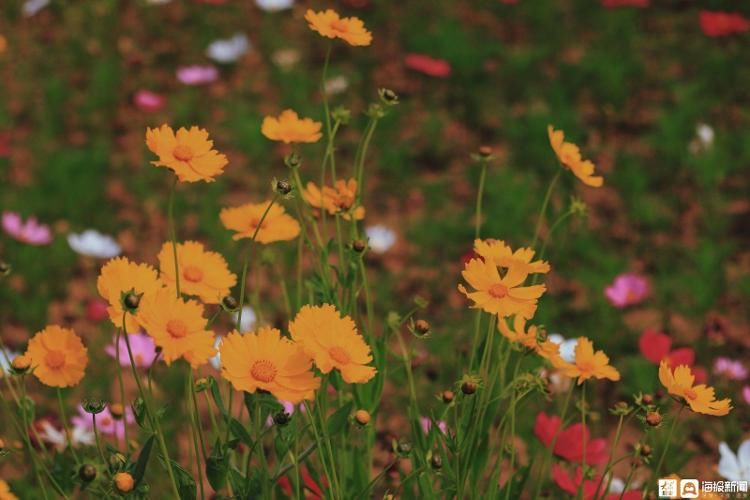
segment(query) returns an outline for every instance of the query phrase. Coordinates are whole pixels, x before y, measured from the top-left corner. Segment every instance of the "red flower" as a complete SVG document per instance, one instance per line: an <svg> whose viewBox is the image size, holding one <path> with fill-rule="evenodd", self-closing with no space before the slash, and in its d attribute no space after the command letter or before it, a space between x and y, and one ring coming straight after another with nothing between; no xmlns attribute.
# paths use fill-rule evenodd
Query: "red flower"
<svg viewBox="0 0 750 500"><path fill-rule="evenodd" d="M549 416L541 411L536 417L534 432L540 441L547 447L551 445L555 435L557 435L553 451L557 455L571 462L581 462L583 458L583 443L585 437L586 447L586 464L593 465L606 463L609 455L606 440L601 438L595 439L591 438L589 430L580 423L574 424L563 430L559 430L561 423L560 418L556 416Z"/></svg>
<svg viewBox="0 0 750 500"><path fill-rule="evenodd" d="M405 56L405 65L410 69L420 72L429 76L440 78L445 78L449 76L452 70L450 65L447 60L434 58L427 55L412 53Z"/></svg>
<svg viewBox="0 0 750 500"><path fill-rule="evenodd" d="M704 34L710 37L724 37L739 33L747 32L750 28L750 21L740 14L716 11L701 11L699 15L699 20L701 28Z"/></svg>
<svg viewBox="0 0 750 500"><path fill-rule="evenodd" d="M575 477L571 477L560 465L554 464L552 468L552 477L556 484L564 491L572 495L576 495L583 480L583 500L590 500L601 495L601 490L597 491L597 487L600 483L601 476L595 476L591 479L584 481L582 472L580 467L576 469ZM622 500L639 500L642 496L642 492L638 491L629 491L622 494ZM615 500L620 498L621 493L612 493L605 496L605 500ZM606 487L606 481L601 479L601 488Z"/></svg>
<svg viewBox="0 0 750 500"><path fill-rule="evenodd" d="M100 322L108 318L109 318L108 307L108 303L100 299L91 299L86 305L86 320L93 322Z"/></svg>
<svg viewBox="0 0 750 500"><path fill-rule="evenodd" d="M324 496L321 488L313 479L306 466L302 466L300 475L305 487L310 493L304 497L312 499L322 499ZM279 486L285 494L291 497L293 494L291 481L286 476L282 476L278 481ZM327 486L327 482L324 476L321 478L324 489Z"/></svg>
<svg viewBox="0 0 750 500"><path fill-rule="evenodd" d="M672 344L672 340L667 334L655 331L656 330L646 329L639 339L639 348L642 355L649 361L657 365L665 359L674 367L681 365L686 365L692 368L693 373L698 383L702 383L706 381L706 374L705 370L699 367L693 367L695 360L695 352L692 348L684 347L671 350Z"/></svg>
<svg viewBox="0 0 750 500"><path fill-rule="evenodd" d="M604 7L609 9L623 7L630 7L645 8L649 6L651 0L601 0L601 2Z"/></svg>

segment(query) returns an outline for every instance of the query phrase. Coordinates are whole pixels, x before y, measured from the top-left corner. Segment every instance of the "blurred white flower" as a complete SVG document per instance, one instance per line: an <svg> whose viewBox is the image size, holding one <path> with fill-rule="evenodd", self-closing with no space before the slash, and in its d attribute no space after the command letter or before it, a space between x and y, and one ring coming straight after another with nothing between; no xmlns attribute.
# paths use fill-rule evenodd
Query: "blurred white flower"
<svg viewBox="0 0 750 500"><path fill-rule="evenodd" d="M557 344L560 346L560 356L567 362L572 364L575 360L575 350L577 343L577 338L571 339L566 339L561 335L557 333L553 333L548 335L548 340Z"/></svg>
<svg viewBox="0 0 750 500"><path fill-rule="evenodd" d="M93 229L89 229L81 233L70 233L67 238L69 245L76 253L87 256L105 259L119 256L122 250L120 246L111 236L105 235Z"/></svg>
<svg viewBox="0 0 750 500"><path fill-rule="evenodd" d="M242 311L241 325L238 325L240 333L245 333L249 332L253 330L257 319L255 311L249 306L243 306ZM237 326L237 320L239 316L239 312L234 314L234 322Z"/></svg>
<svg viewBox="0 0 750 500"><path fill-rule="evenodd" d="M338 94L343 92L349 87L349 83L346 77L342 75L331 78L326 81L324 85L325 92L330 95Z"/></svg>
<svg viewBox="0 0 750 500"><path fill-rule="evenodd" d="M36 14L50 3L50 0L26 0L23 5L22 10L25 17L30 17Z"/></svg>
<svg viewBox="0 0 750 500"><path fill-rule="evenodd" d="M300 53L295 49L281 49L274 52L271 57L274 63L281 69L285 71L289 71L291 69L299 62L300 58Z"/></svg>
<svg viewBox="0 0 750 500"><path fill-rule="evenodd" d="M275 12L283 10L292 8L294 4L294 0L256 0L257 6L261 9L268 12Z"/></svg>
<svg viewBox="0 0 750 500"><path fill-rule="evenodd" d="M713 145L715 134L713 129L711 126L704 123L699 123L696 127L696 135L698 139L705 148L709 148Z"/></svg>
<svg viewBox="0 0 750 500"><path fill-rule="evenodd" d="M62 452L67 446L67 440L64 430L58 429L46 420L40 421L41 431L39 437L44 442L54 445L58 452ZM71 430L71 446L76 447L83 445L92 445L96 442L94 432L82 426L74 425Z"/></svg>
<svg viewBox="0 0 750 500"><path fill-rule="evenodd" d="M368 244L372 251L376 253L383 253L389 250L394 244L396 240L396 233L391 229L383 225L374 225L366 228L366 234L369 240Z"/></svg>
<svg viewBox="0 0 750 500"><path fill-rule="evenodd" d="M14 358L20 354L12 350L7 349L0 349L0 377L5 373L9 373L10 365Z"/></svg>
<svg viewBox="0 0 750 500"><path fill-rule="evenodd" d="M230 63L236 61L250 49L250 43L248 37L244 34L238 33L230 38L224 39L219 39L212 42L207 48L206 53L209 58L220 63Z"/></svg>
<svg viewBox="0 0 750 500"><path fill-rule="evenodd" d="M721 442L719 446L719 451L721 457L718 466L718 473L723 477L731 481L750 481L750 439L742 442L736 455L725 442Z"/></svg>
<svg viewBox="0 0 750 500"><path fill-rule="evenodd" d="M217 370L221 370L221 361L220 354L218 351L222 340L222 336L217 336L214 343L214 347L217 351L217 354L209 359L209 362L212 367Z"/></svg>
<svg viewBox="0 0 750 500"><path fill-rule="evenodd" d="M622 479L617 477L612 477L610 484L609 493L613 493L617 494L622 493L625 489L625 483Z"/></svg>

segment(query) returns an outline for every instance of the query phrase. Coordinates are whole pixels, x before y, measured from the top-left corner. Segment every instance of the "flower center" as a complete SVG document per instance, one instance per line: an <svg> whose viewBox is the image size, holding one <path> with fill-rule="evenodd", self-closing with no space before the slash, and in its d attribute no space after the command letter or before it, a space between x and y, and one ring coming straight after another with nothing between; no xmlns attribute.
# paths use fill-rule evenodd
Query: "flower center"
<svg viewBox="0 0 750 500"><path fill-rule="evenodd" d="M337 19L333 21L332 21L330 25L330 26L334 31L341 32L347 32L348 24L342 20L341 19Z"/></svg>
<svg viewBox="0 0 750 500"><path fill-rule="evenodd" d="M684 393L687 399L693 400L697 399L698 395L697 394L692 388L687 388L689 389L685 389Z"/></svg>
<svg viewBox="0 0 750 500"><path fill-rule="evenodd" d="M502 284L497 283L492 285L487 292L493 297L499 299L504 298L507 294L508 290L507 287Z"/></svg>
<svg viewBox="0 0 750 500"><path fill-rule="evenodd" d="M594 364L592 362L586 361L580 361L582 362L577 362L576 365L578 367L579 371L585 374L594 372L595 368Z"/></svg>
<svg viewBox="0 0 750 500"><path fill-rule="evenodd" d="M45 358L45 362L47 366L51 369L58 369L62 367L65 363L65 354L58 350L51 350L46 354Z"/></svg>
<svg viewBox="0 0 750 500"><path fill-rule="evenodd" d="M251 374L253 378L257 380L265 383L269 383L273 381L277 374L277 370L273 363L267 360L259 360L254 363L251 369Z"/></svg>
<svg viewBox="0 0 750 500"><path fill-rule="evenodd" d="M192 282L198 282L202 280L203 276L203 272L199 268L195 266L189 265L184 268L183 275L186 280Z"/></svg>
<svg viewBox="0 0 750 500"><path fill-rule="evenodd" d="M135 364L139 366L143 364L143 357L140 353L136 353L133 355L134 357Z"/></svg>
<svg viewBox="0 0 750 500"><path fill-rule="evenodd" d="M178 319L173 319L168 321L167 326L167 332L174 338L181 338L187 336L187 328L184 322Z"/></svg>
<svg viewBox="0 0 750 500"><path fill-rule="evenodd" d="M193 153L192 149L188 146L182 144L178 144L173 150L173 155L177 160L182 161L190 161L193 157Z"/></svg>
<svg viewBox="0 0 750 500"><path fill-rule="evenodd" d="M112 424L112 420L108 417L103 417L101 421L101 425L106 426L108 426Z"/></svg>
<svg viewBox="0 0 750 500"><path fill-rule="evenodd" d="M344 365L350 363L351 359L348 353L342 348L338 346L335 346L329 349L329 354L332 359L338 363Z"/></svg>

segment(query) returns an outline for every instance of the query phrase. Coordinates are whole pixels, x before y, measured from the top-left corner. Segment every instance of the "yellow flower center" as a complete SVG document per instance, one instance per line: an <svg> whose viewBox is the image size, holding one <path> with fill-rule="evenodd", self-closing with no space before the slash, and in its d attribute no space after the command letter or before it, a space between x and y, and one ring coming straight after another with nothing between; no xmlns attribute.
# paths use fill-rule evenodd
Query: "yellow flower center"
<svg viewBox="0 0 750 500"><path fill-rule="evenodd" d="M191 160L193 157L193 151L188 145L178 144L173 150L173 155L177 160L186 162Z"/></svg>
<svg viewBox="0 0 750 500"><path fill-rule="evenodd" d="M108 417L104 417L101 421L101 425L106 426L108 426L112 424L112 420Z"/></svg>
<svg viewBox="0 0 750 500"><path fill-rule="evenodd" d="M493 285L489 288L488 293L493 297L499 299L504 298L508 292L508 288L502 284L498 283Z"/></svg>
<svg viewBox="0 0 750 500"><path fill-rule="evenodd" d="M167 326L167 332L174 338L181 338L187 336L187 327L184 322L178 319L173 319L168 321Z"/></svg>
<svg viewBox="0 0 750 500"><path fill-rule="evenodd" d="M335 361L340 364L345 365L351 362L351 359L348 353L342 348L338 346L335 346L329 349L329 354L331 358Z"/></svg>
<svg viewBox="0 0 750 500"><path fill-rule="evenodd" d="M265 360L259 360L254 363L251 369L251 374L253 378L257 380L265 383L269 383L273 381L277 374L277 370L273 363L269 361L264 359Z"/></svg>
<svg viewBox="0 0 750 500"><path fill-rule="evenodd" d="M184 278L188 281L195 283L201 281L203 277L203 273L202 270L195 266L189 265L184 268L183 273Z"/></svg>
<svg viewBox="0 0 750 500"><path fill-rule="evenodd" d="M331 29L335 30L334 31L343 33L348 31L348 23L341 19L334 19L330 24Z"/></svg>
<svg viewBox="0 0 750 500"><path fill-rule="evenodd" d="M687 388L684 392L686 398L691 400L695 400L698 396L696 392L691 388Z"/></svg>
<svg viewBox="0 0 750 500"><path fill-rule="evenodd" d="M134 356L134 360L136 365L140 365L143 364L143 358L141 354L139 353L137 353L132 356Z"/></svg>
<svg viewBox="0 0 750 500"><path fill-rule="evenodd" d="M58 369L62 367L65 363L65 355L62 351L56 350L50 350L45 357L45 364L51 369Z"/></svg>

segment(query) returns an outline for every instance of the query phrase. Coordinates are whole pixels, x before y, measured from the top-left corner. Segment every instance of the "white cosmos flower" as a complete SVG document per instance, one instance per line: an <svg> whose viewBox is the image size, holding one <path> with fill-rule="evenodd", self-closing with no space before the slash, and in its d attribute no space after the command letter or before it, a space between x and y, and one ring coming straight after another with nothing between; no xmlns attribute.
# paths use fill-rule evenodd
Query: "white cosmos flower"
<svg viewBox="0 0 750 500"><path fill-rule="evenodd" d="M719 446L720 457L721 456L718 466L718 473L723 477L731 481L750 481L750 439L742 442L736 455L725 442L721 442Z"/></svg>
<svg viewBox="0 0 750 500"><path fill-rule="evenodd" d="M39 437L43 441L54 445L57 450L61 452L67 447L67 440L64 430L59 430L48 421L45 420L41 422L42 430ZM71 430L71 443L73 447L77 447L81 445L93 445L95 442L95 436L93 431L81 426L73 426Z"/></svg>
<svg viewBox="0 0 750 500"><path fill-rule="evenodd" d="M255 311L249 306L243 306L242 311L241 325L237 325L237 320L239 316L239 312L234 314L234 322L236 326L239 326L239 333L245 333L249 332L253 330L257 319Z"/></svg>
<svg viewBox="0 0 750 500"><path fill-rule="evenodd" d="M625 489L625 483L622 479L617 477L612 477L610 484L609 493L613 493L617 494L622 493Z"/></svg>
<svg viewBox="0 0 750 500"><path fill-rule="evenodd" d="M81 233L70 233L67 238L70 246L76 253L87 256L105 259L119 256L122 250L120 246L111 236L105 235L93 229L89 229Z"/></svg>
<svg viewBox="0 0 750 500"><path fill-rule="evenodd" d="M699 123L696 127L696 136L704 148L709 149L713 144L715 135L714 130L710 125L703 123Z"/></svg>
<svg viewBox="0 0 750 500"><path fill-rule="evenodd" d="M324 85L324 89L327 94L332 95L338 94L343 92L349 87L349 83L346 77L342 75L340 75L330 79L326 81Z"/></svg>
<svg viewBox="0 0 750 500"><path fill-rule="evenodd" d="M577 343L577 338L571 339L566 339L561 335L557 333L553 333L548 336L548 340L559 345L560 347L560 355L563 359L565 361L572 364L575 360L575 350Z"/></svg>
<svg viewBox="0 0 750 500"><path fill-rule="evenodd" d="M213 368L217 370L221 370L221 360L219 350L222 340L222 336L217 336L214 343L214 347L217 351L217 354L209 359L209 362ZM244 322L244 317L243 320Z"/></svg>
<svg viewBox="0 0 750 500"><path fill-rule="evenodd" d="M207 48L206 53L209 58L220 63L230 63L236 61L250 49L250 43L248 37L244 34L238 33L227 39L219 39L212 42Z"/></svg>
<svg viewBox="0 0 750 500"><path fill-rule="evenodd" d="M368 238L368 245L374 253L384 253L390 249L395 244L396 238L396 233L391 229L383 225L375 225L366 228L366 234Z"/></svg>
<svg viewBox="0 0 750 500"><path fill-rule="evenodd" d="M50 0L26 0L23 5L22 10L25 17L30 17L36 14L44 8L50 3Z"/></svg>
<svg viewBox="0 0 750 500"><path fill-rule="evenodd" d="M17 352L6 349L0 349L0 378L5 373L9 373L10 368L10 364L13 360L13 359L19 355Z"/></svg>
<svg viewBox="0 0 750 500"><path fill-rule="evenodd" d="M292 8L294 4L294 0L256 0L257 6L263 10L269 12L275 12Z"/></svg>

